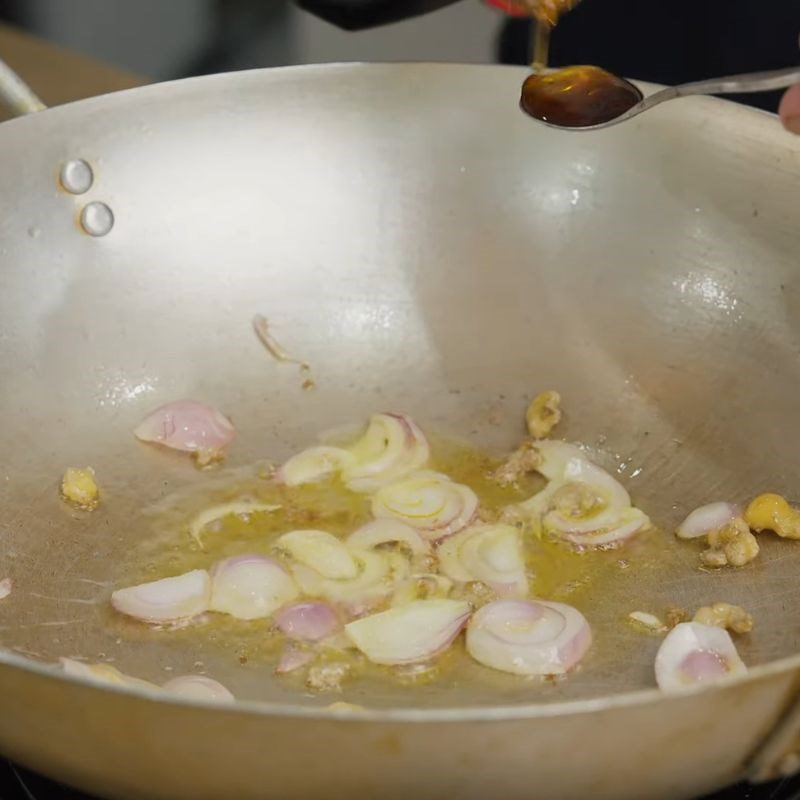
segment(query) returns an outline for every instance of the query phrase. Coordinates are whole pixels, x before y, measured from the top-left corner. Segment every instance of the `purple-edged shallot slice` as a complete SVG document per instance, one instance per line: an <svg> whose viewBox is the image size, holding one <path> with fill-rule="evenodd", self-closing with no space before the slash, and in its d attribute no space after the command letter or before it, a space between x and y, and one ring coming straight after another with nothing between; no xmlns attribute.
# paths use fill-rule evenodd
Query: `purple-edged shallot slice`
<svg viewBox="0 0 800 800"><path fill-rule="evenodd" d="M118 612L145 622L156 623L167 623L188 620L208 610L211 597L211 580L207 570L194 570L184 574L120 589L112 593L111 603Z"/></svg>
<svg viewBox="0 0 800 800"><path fill-rule="evenodd" d="M140 441L158 444L168 448L192 454L200 466L205 466L224 457L224 452L235 436L235 431L231 421L216 409L206 404L191 400L180 400L163 405L147 416L135 429L134 434Z"/></svg>
<svg viewBox="0 0 800 800"><path fill-rule="evenodd" d="M467 650L476 661L490 668L519 675L562 675L579 663L590 647L592 640L589 624L578 610L565 604L541 601L499 600L482 607L473 615L467 630Z"/></svg>
<svg viewBox="0 0 800 800"><path fill-rule="evenodd" d="M299 593L294 580L277 561L255 554L233 556L215 564L211 572L211 587L210 610L228 614L242 620L250 620L268 617L284 605L296 599Z"/></svg>
<svg viewBox="0 0 800 800"><path fill-rule="evenodd" d="M712 683L731 676L744 675L747 671L727 630L720 627L693 622L687 622L676 625L665 638L658 651L655 662L655 675L659 688L666 692L678 692L697 685Z"/></svg>
<svg viewBox="0 0 800 800"><path fill-rule="evenodd" d="M381 488L373 497L372 506L373 515L380 519L395 519L413 527L428 541L437 541L465 529L474 519L478 509L478 498L468 486L451 481L447 476L432 471L423 471Z"/></svg>

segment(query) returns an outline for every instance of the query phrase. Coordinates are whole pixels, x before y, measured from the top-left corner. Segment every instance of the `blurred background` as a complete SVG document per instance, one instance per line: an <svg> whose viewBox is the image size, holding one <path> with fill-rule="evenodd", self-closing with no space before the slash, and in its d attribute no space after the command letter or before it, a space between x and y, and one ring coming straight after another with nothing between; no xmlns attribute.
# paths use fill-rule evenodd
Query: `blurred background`
<svg viewBox="0 0 800 800"><path fill-rule="evenodd" d="M162 80L212 72L291 64L362 60L438 60L487 63L495 60L495 42L502 17L476 0L466 0L426 16L369 31L347 33L301 10L287 0L87 0L0 0L0 18L56 43L129 70L151 80Z"/></svg>
<svg viewBox="0 0 800 800"><path fill-rule="evenodd" d="M0 22L7 22L76 52L115 65L149 82L223 71L294 64L342 61L440 61L524 64L530 59L531 23L527 20L511 20L477 0L462 0L423 16L364 31L347 33L304 11L288 0L0 0ZM800 63L800 0L586 0L563 19L552 36L551 66L589 62L632 78L672 84L741 72L782 68ZM734 98L774 112L781 94L774 93ZM399 7L414 0L391 0Z"/></svg>

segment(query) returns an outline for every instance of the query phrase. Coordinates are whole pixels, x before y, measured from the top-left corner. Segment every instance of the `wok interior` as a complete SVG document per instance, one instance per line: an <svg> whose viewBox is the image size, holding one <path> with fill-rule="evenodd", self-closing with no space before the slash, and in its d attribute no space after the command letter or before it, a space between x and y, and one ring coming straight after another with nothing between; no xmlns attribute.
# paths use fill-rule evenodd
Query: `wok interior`
<svg viewBox="0 0 800 800"><path fill-rule="evenodd" d="M403 410L428 429L498 450L511 448L522 432L522 411L534 391L559 388L568 414L559 434L606 450L638 504L662 527L670 546L658 581L630 570L585 613L595 629L596 651L570 680L544 686L475 667L445 686L347 685L342 699L374 706L498 705L594 696L650 686L657 639L636 634L623 622L627 612L728 601L743 604L756 618L756 630L739 648L749 664L790 656L800 649L797 581L800 547L762 537L763 555L745 570L701 573L693 547L675 548L669 531L693 506L717 499L743 500L762 489L795 493L800 235L800 153L770 118L714 100L680 101L606 133L569 135L537 126L516 109L522 71L503 68L419 65L353 66L253 73L164 86L79 104L0 128L0 377L4 474L0 486L4 572L15 579L15 591L0 606L3 645L36 659L110 659L125 672L159 682L200 662L241 697L324 705L337 698L304 696L262 667L240 667L234 653L163 634L121 635L109 622L108 593L141 542L154 534L144 508L208 479L182 459L135 443L130 432L147 410L181 396L211 401L234 419L239 437L226 465L230 470L260 459L279 460L311 441L318 431L386 409ZM105 501L91 516L71 511L58 500L57 482L66 465L95 468ZM297 368L272 360L251 332L250 319L265 313L282 345L311 363L316 391L303 391ZM54 177L67 158L86 158L95 168L95 187L82 199L58 191ZM91 240L74 221L87 200L107 201L117 220L110 236Z"/></svg>

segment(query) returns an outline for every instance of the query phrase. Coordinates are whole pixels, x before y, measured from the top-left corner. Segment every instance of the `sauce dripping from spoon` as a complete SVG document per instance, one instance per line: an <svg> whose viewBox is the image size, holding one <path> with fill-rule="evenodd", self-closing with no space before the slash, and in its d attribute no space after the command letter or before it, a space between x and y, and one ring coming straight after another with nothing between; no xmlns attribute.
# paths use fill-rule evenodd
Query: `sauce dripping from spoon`
<svg viewBox="0 0 800 800"><path fill-rule="evenodd" d="M620 116L642 100L643 96L639 89L629 82L595 66L582 65L563 68L550 73L537 72L529 76L523 83L520 106L530 116L554 126L573 128L587 127L607 122Z"/></svg>

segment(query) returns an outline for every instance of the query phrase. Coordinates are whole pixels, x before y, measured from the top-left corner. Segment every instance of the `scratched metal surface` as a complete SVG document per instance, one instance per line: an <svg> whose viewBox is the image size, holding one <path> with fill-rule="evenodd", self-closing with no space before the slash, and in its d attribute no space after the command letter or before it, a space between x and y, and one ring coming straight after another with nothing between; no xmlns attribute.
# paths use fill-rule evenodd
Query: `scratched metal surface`
<svg viewBox="0 0 800 800"><path fill-rule="evenodd" d="M689 100L592 137L567 136L533 125L516 111L518 70L405 64L247 73L97 100L2 125L0 136L0 398L2 572L15 580L15 592L0 604L0 642L16 652L47 662L65 654L111 660L127 671L153 680L201 661L243 698L318 704L262 672L240 669L229 653L163 639L142 645L107 626L107 599L117 566L151 530L141 508L203 479L181 460L134 445L130 430L148 409L180 395L205 399L231 414L240 432L229 465L284 457L323 429L389 406L406 411L432 430L466 436L486 448L508 448L517 439L524 400L537 388L557 386L567 400L566 436L606 450L636 499L666 531L687 510L708 499L743 499L766 487L798 496L795 439L800 373L799 146L770 118L707 99ZM766 540L762 558L742 571L697 573L695 550L668 545L663 567L623 573L602 601L585 608L598 642L581 672L557 686L541 686L471 667L451 686L407 690L369 684L348 690L345 698L376 707L423 708L510 705L611 695L651 686L655 640L637 636L619 621L633 607L693 606L720 599L741 603L756 615L756 632L740 646L746 662L762 663L799 653L799 547ZM63 507L57 496L58 476L70 464L94 466L104 491L104 505L88 518ZM252 334L249 320L264 312L284 344L311 363L318 390L303 393L296 369L272 363ZM85 197L68 196L55 185L58 166L76 156L94 164L96 183ZM117 221L108 237L93 240L80 232L75 220L87 200L107 201Z"/></svg>

